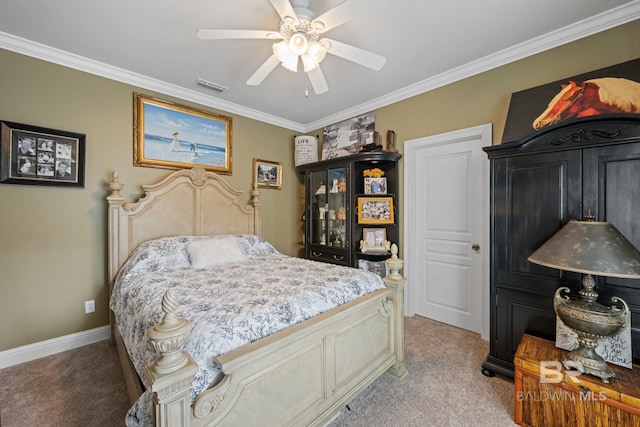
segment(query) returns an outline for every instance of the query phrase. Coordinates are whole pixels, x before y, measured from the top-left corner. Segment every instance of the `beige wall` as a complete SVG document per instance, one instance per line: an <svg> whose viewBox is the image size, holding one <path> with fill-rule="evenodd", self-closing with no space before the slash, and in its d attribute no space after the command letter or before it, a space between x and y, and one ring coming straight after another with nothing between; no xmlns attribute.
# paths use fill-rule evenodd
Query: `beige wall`
<svg viewBox="0 0 640 427"><path fill-rule="evenodd" d="M0 296L0 351L101 326L107 324L106 247L105 192L103 186L111 171L117 169L125 186L124 195L138 194L138 185L165 176L168 170L132 167L132 94L137 88L0 50L0 119L87 134L86 184L84 189L12 185L0 185ZM384 135L388 129L395 129L401 152L403 141L492 122L495 144L500 142L511 93L556 80L640 57L640 20L514 63L380 109L376 110L376 128ZM237 189L250 190L252 159L257 158L283 162L283 189L263 191L263 235L285 254L298 254L302 189L293 167L293 132L231 114L233 121L233 174L228 181ZM84 300L96 299L97 313L84 315ZM184 102L155 94L169 100Z"/></svg>
<svg viewBox="0 0 640 427"><path fill-rule="evenodd" d="M202 107L119 83L13 53L0 50L0 119L15 122L86 134L86 176L84 189L17 185L0 185L0 343L0 351L101 326L108 324L106 272L106 212L104 183L116 169L125 187L123 194L130 198L140 193L139 184L154 181L169 174L168 170L133 166L133 92L137 91L198 107ZM232 187L248 192L251 188L253 158L283 162L283 188L262 190L263 234L278 250L291 255L297 254L298 230L291 225L298 223L296 199L298 181L293 166L293 131L219 111L210 110L233 117L233 174L227 177ZM84 314L84 300L96 300L96 313Z"/></svg>
<svg viewBox="0 0 640 427"><path fill-rule="evenodd" d="M376 129L385 134L387 129L395 129L400 146L403 141L483 124L493 123L493 144L500 143L509 105L511 93L630 60L640 57L640 20L554 49L495 69L464 80L417 96L401 102L376 110Z"/></svg>
<svg viewBox="0 0 640 427"><path fill-rule="evenodd" d="M376 129L384 136L389 128L396 132L398 147L402 153L404 141L484 124L491 123L493 131L493 144L500 144L512 93L565 78L623 62L640 57L640 20L625 25L548 51L495 69L376 110ZM404 194L400 191L398 216L402 219ZM400 160L401 188L403 184L404 162ZM401 223L401 236L404 231ZM401 255L403 246L400 241Z"/></svg>

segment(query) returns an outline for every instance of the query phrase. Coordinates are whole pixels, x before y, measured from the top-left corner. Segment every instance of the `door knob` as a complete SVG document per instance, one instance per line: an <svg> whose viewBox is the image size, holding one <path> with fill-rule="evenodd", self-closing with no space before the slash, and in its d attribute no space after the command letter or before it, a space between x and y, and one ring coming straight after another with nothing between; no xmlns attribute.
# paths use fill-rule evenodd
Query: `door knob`
<svg viewBox="0 0 640 427"><path fill-rule="evenodd" d="M474 243L473 245L472 243L472 248L474 251L478 251L480 249L480 245L478 243Z"/></svg>

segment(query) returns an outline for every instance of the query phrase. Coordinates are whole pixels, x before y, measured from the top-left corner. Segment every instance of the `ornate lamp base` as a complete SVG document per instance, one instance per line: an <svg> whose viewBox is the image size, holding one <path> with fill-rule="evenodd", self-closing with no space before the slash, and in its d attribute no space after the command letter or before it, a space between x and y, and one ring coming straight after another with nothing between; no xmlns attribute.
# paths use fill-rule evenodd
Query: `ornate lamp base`
<svg viewBox="0 0 640 427"><path fill-rule="evenodd" d="M563 357L563 366L568 369L576 369L581 373L589 374L600 378L604 383L608 383L610 378L614 377L615 375L601 356L596 353L594 345L597 347L598 343L594 342L590 345L584 345L581 343L579 347Z"/></svg>
<svg viewBox="0 0 640 427"><path fill-rule="evenodd" d="M597 354L595 350L603 339L617 334L628 325L630 312L626 303L621 299L615 296L611 298L612 302L623 304L623 310L615 306L607 307L597 302L598 295L595 289L595 281L591 275L587 274L583 276L581 291L579 291L580 299L571 301L568 297L563 297L561 293L568 293L570 288L564 287L557 289L554 298L554 309L559 318L572 330L578 335L579 347L568 354L563 358L563 365L568 369L572 368L584 373L598 377L605 383L615 375L601 356Z"/></svg>

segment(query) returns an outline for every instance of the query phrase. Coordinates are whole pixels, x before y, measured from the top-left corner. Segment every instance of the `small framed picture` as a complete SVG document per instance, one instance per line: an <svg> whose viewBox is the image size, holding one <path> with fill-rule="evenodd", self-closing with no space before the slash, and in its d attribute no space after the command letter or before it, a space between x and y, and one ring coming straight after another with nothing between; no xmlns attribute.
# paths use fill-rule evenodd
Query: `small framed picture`
<svg viewBox="0 0 640 427"><path fill-rule="evenodd" d="M393 224L394 220L393 197L358 197L358 224Z"/></svg>
<svg viewBox="0 0 640 427"><path fill-rule="evenodd" d="M385 177L376 178L372 177L364 177L364 193L367 194L383 194L381 195L387 194L387 182Z"/></svg>
<svg viewBox="0 0 640 427"><path fill-rule="evenodd" d="M374 272L383 278L389 275L389 271L385 261L374 261L359 259L358 262L358 268L368 271Z"/></svg>
<svg viewBox="0 0 640 427"><path fill-rule="evenodd" d="M64 131L3 121L0 121L0 183L84 187L85 163L85 134Z"/></svg>
<svg viewBox="0 0 640 427"><path fill-rule="evenodd" d="M379 252L388 252L388 247L386 237L386 228L363 228L363 236L360 247L361 252L372 252L370 253Z"/></svg>
<svg viewBox="0 0 640 427"><path fill-rule="evenodd" d="M282 163L257 159L253 159L253 183L255 187L272 188L280 189L282 184Z"/></svg>

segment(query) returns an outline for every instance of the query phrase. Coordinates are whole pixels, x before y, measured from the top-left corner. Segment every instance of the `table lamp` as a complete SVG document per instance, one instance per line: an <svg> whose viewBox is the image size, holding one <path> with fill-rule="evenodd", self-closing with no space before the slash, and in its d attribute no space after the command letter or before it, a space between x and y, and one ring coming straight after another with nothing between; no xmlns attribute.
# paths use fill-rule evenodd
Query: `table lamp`
<svg viewBox="0 0 640 427"><path fill-rule="evenodd" d="M615 296L610 299L614 304L609 308L597 302L598 295L595 289L595 281L592 275L597 275L624 278L640 278L640 253L610 222L584 221L571 220L528 258L530 262L544 266L583 274L579 299L571 299L561 294L570 292L568 287L561 287L556 290L553 302L555 312L564 323L578 335L578 347L563 357L564 368L576 368L581 372L598 377L606 384L610 378L615 376L604 360L595 350L602 339L619 334L629 323L630 314L627 304L621 299ZM588 211L587 218L593 217ZM622 308L615 305L620 304Z"/></svg>

